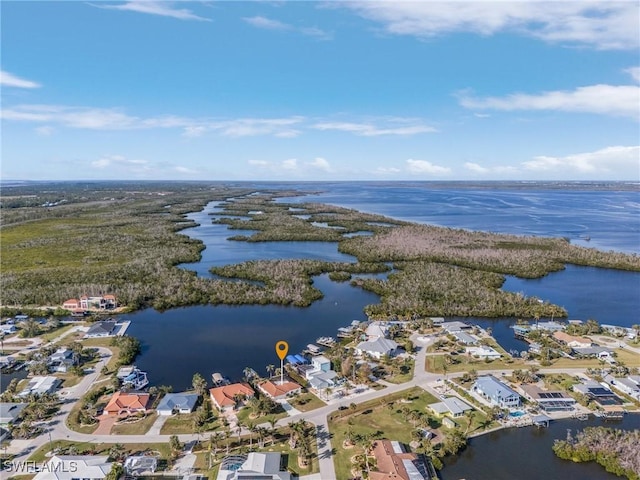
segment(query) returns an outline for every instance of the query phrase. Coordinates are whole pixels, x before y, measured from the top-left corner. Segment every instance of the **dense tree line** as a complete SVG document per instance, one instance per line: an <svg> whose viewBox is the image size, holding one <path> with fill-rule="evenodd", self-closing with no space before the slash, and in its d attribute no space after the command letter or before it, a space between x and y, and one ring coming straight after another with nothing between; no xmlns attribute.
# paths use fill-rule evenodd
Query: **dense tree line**
<svg viewBox="0 0 640 480"><path fill-rule="evenodd" d="M627 431L603 427L588 427L574 436L569 432L566 440L555 440L553 450L558 457L577 462L595 461L604 467L607 471L632 480L640 480L640 456L637 451L640 443L640 430Z"/></svg>

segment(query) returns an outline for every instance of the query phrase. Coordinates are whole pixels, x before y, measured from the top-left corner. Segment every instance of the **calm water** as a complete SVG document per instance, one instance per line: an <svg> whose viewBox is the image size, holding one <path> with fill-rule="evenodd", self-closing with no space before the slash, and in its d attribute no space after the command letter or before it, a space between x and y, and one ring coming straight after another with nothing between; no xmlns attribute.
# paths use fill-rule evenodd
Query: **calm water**
<svg viewBox="0 0 640 480"><path fill-rule="evenodd" d="M128 333L143 340L144 350L136 362L149 373L153 384L170 384L177 388L189 385L193 372L199 371L208 378L211 372L218 371L233 378L239 378L245 365L260 371L274 361L273 342L282 339L288 340L293 350L298 351L321 335L335 335L337 327L348 325L354 319L364 319L363 306L379 301L376 296L352 287L347 283L335 284L322 275L314 280L326 298L305 309L271 306L201 306L176 309L161 313L148 310L128 316L133 322ZM385 186L368 184L339 184L313 184L322 194L285 200L290 201L321 201L410 220L437 223L441 225L516 233L563 236L570 230L566 216L559 215L561 206L572 206L569 218L585 227L582 231L599 232L601 242L619 250L637 251L638 192L608 192L540 190L452 189L431 189L428 185L396 184ZM584 319L593 318L601 322L629 326L640 322L640 273L570 266L538 280L523 280L508 276L503 289L537 296L566 307L570 318ZM182 231L206 243L201 262L181 265L207 277L209 267L257 259L294 258L314 258L339 261L355 261L353 257L339 253L336 244L323 242L280 242L246 243L226 240L230 236L249 232L228 229L226 225L212 224L210 213L219 212L218 202L212 202L202 211L188 215L201 226ZM506 349L525 350L527 345L515 339L510 327L516 319L466 318L485 327L490 326L500 344ZM264 188L274 188L275 184L266 184Z"/></svg>
<svg viewBox="0 0 640 480"><path fill-rule="evenodd" d="M282 200L290 202L301 202L310 201L333 204L368 212L386 215L397 219L443 226L504 233L562 237L569 238L574 244L608 250L640 253L640 191L604 191L548 188L540 184L520 184L515 188L507 188L499 183L494 184L492 188L471 183L463 185L459 183L363 183L349 183L314 184L301 186L307 190L322 191L318 194Z"/></svg>
<svg viewBox="0 0 640 480"><path fill-rule="evenodd" d="M251 243L228 240L229 237L237 235L252 235L255 231L239 230L233 230L222 224L213 224L212 219L220 217L212 217L211 213L220 213L218 206L221 202L210 202L203 211L188 214L187 217L197 222L200 226L183 230L181 233L202 241L207 247L202 253L202 258L200 262L196 263L181 264L180 267L196 271L199 276L210 277L209 269L214 266L219 266L238 263L251 260L274 259L292 259L307 258L311 259L352 263L356 261L355 257L338 252L337 243L321 242L259 242Z"/></svg>
<svg viewBox="0 0 640 480"><path fill-rule="evenodd" d="M584 463L578 464L557 458L552 450L553 440L566 438L567 429L571 429L573 434L587 426L606 426L630 430L640 428L640 414L629 414L619 421L604 421L597 419L587 421L567 420L552 422L549 428L516 428L494 432L471 440L468 448L456 457L448 460L445 464L445 468L440 472L442 480L456 480L460 479L473 480L538 480L542 479L587 480L619 479L620 477L607 473L604 468L594 463Z"/></svg>
<svg viewBox="0 0 640 480"><path fill-rule="evenodd" d="M189 387L194 372L199 372L210 382L212 372L220 372L232 379L240 379L244 368L248 366L263 375L268 364L280 365L275 352L275 342L285 339L289 344L291 353L297 353L321 336L336 335L338 327L347 326L354 320L366 320L362 310L364 305L377 302L377 296L344 283L332 283L325 274L314 278L314 284L325 294L324 298L305 308L274 306L201 306L173 309L160 314L152 309L122 317L133 321L127 333L140 339L143 344L143 352L136 360L137 366L148 373L153 385L172 385L175 391Z"/></svg>

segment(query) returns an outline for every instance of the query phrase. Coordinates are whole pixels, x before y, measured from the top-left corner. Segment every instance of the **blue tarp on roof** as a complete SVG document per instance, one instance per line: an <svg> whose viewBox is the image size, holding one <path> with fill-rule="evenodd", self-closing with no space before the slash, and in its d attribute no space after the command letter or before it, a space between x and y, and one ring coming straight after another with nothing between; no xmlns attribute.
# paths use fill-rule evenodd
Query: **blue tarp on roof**
<svg viewBox="0 0 640 480"><path fill-rule="evenodd" d="M298 363L300 363L304 364L308 363L308 360L302 356L297 354L296 353L295 357L298 361Z"/></svg>
<svg viewBox="0 0 640 480"><path fill-rule="evenodd" d="M287 361L292 364L297 364L301 362L295 357L297 356L291 355L287 355L286 358Z"/></svg>

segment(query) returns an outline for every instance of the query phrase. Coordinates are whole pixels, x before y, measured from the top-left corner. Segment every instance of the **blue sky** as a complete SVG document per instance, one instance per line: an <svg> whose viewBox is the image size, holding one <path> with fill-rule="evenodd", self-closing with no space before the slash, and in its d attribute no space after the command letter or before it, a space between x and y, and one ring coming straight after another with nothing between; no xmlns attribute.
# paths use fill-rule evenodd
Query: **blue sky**
<svg viewBox="0 0 640 480"><path fill-rule="evenodd" d="M211 1L187 2L131 1L2 1L1 41L2 147L2 179L382 180L640 180L640 15L638 2L448 1L399 2Z"/></svg>

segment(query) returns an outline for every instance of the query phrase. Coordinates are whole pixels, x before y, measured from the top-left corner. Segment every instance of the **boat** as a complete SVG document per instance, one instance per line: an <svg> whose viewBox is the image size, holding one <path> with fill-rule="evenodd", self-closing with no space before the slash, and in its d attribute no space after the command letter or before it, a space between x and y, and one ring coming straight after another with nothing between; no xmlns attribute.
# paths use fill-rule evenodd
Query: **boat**
<svg viewBox="0 0 640 480"><path fill-rule="evenodd" d="M317 344L323 346L330 348L334 346L336 344L336 340L332 337L319 337L316 341Z"/></svg>
<svg viewBox="0 0 640 480"><path fill-rule="evenodd" d="M214 387L229 385L230 381L220 373L215 371L212 375L212 380Z"/></svg>
<svg viewBox="0 0 640 480"><path fill-rule="evenodd" d="M321 352L321 348L314 344L308 344L307 347L306 351L308 352L312 355L319 355Z"/></svg>

